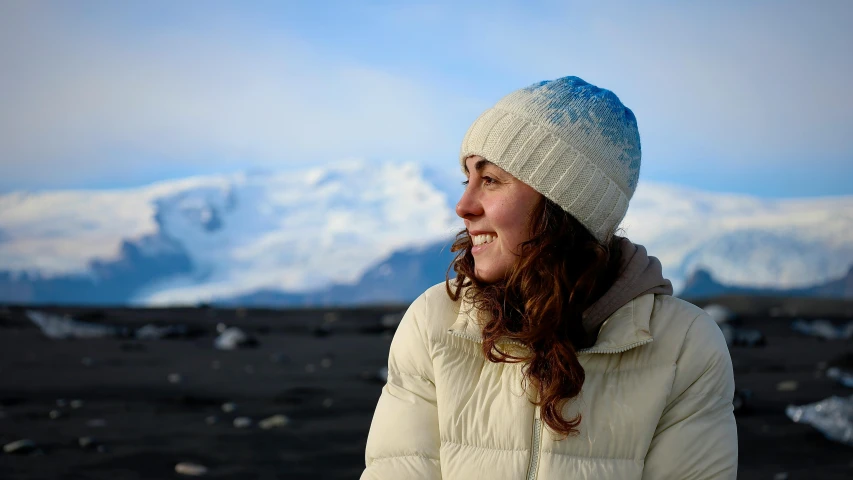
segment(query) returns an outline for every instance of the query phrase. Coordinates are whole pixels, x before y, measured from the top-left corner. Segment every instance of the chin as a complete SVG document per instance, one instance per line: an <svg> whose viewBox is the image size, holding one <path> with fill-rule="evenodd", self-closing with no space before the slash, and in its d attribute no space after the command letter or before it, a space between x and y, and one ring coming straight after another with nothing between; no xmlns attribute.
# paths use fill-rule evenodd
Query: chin
<svg viewBox="0 0 853 480"><path fill-rule="evenodd" d="M477 281L481 283L487 284L491 284L501 280L504 276L500 275L493 271L489 270L483 271L485 269L480 269L475 266L474 273Z"/></svg>

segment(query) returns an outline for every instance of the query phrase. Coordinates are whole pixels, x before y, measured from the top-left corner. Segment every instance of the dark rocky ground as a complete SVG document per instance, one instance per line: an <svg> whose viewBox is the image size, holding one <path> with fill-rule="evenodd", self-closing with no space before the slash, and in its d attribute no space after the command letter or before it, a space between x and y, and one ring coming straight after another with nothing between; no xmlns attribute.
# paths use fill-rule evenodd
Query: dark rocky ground
<svg viewBox="0 0 853 480"><path fill-rule="evenodd" d="M194 338L147 341L116 339L78 340L50 340L25 318L22 308L0 309L0 446L25 437L37 443L41 452L22 456L0 453L0 479L116 479L181 478L174 470L176 463L190 461L208 466L210 478L273 479L356 479L362 470L366 435L382 383L374 377L385 363L391 334L380 330L380 317L401 307L341 310L221 310L41 309L86 317L92 321L139 327L146 323L183 323L198 330ZM853 449L825 438L810 426L793 423L783 413L788 404L806 404L834 395L851 396L852 391L824 377L823 369L853 353L853 341L822 341L792 332L789 318L749 310L743 325L763 331L768 343L762 348L731 347L738 388L753 391L747 408L738 415L740 460L739 479L853 479ZM259 339L259 347L221 352L212 347L217 322L240 326ZM237 415L259 420L274 414L288 415L291 424L279 429L235 428L231 421ZM104 446L104 451L80 448L78 438L90 435ZM83 400L79 408L56 406L59 400ZM850 312L849 303L834 311L839 322ZM796 381L793 391L777 391L779 382ZM221 405L228 401L238 404L235 413L223 413ZM179 373L182 381L172 384L167 377ZM210 426L205 419L217 415L219 422ZM50 419L51 409L61 412L60 418ZM831 318L833 311L819 311L824 318Z"/></svg>

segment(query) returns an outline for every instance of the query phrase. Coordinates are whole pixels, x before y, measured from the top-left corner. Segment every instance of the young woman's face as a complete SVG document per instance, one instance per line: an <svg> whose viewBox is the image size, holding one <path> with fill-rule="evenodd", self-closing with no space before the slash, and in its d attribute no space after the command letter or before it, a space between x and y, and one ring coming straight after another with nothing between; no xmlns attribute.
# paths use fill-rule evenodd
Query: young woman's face
<svg viewBox="0 0 853 480"><path fill-rule="evenodd" d="M530 239L530 216L541 197L537 191L497 166L479 156L470 156L465 161L467 176L466 187L462 196L456 207L456 214L463 219L474 246L471 250L474 260L476 278L483 282L490 283L504 278L517 260L520 249L520 244Z"/></svg>

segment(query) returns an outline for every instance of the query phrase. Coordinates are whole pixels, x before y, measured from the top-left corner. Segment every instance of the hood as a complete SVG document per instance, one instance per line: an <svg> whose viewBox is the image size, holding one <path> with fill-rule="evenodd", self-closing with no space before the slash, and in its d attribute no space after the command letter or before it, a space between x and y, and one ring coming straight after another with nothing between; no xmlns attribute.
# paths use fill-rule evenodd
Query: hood
<svg viewBox="0 0 853 480"><path fill-rule="evenodd" d="M641 245L635 244L626 238L621 238L619 245L621 249L621 265L617 279L604 295L584 312L582 321L584 329L588 334L586 345L593 345L604 322L619 309L637 297L647 294L658 294L673 295L673 288L671 282L663 277L661 262L655 257L648 255L646 249Z"/></svg>

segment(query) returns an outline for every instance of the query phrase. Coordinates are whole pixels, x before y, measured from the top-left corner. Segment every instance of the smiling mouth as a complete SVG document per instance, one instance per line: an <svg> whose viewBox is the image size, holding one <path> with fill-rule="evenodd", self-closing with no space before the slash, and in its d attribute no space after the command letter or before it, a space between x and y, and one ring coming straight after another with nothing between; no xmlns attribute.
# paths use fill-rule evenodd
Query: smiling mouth
<svg viewBox="0 0 853 480"><path fill-rule="evenodd" d="M495 235L487 234L483 234L479 235L475 235L471 237L473 246L478 246L490 243L494 241L496 237Z"/></svg>

